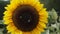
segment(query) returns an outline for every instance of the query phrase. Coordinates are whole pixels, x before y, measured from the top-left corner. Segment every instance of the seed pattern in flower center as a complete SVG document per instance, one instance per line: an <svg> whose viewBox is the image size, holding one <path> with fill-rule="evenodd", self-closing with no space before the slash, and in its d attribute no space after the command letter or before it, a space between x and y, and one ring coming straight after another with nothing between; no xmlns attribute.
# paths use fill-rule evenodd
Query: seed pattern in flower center
<svg viewBox="0 0 60 34"><path fill-rule="evenodd" d="M14 24L18 29L26 32L27 31L31 31L35 28L36 28L37 25L39 20L39 15L37 11L34 7L27 5L23 5L17 8L16 9L13 14L12 17Z"/></svg>

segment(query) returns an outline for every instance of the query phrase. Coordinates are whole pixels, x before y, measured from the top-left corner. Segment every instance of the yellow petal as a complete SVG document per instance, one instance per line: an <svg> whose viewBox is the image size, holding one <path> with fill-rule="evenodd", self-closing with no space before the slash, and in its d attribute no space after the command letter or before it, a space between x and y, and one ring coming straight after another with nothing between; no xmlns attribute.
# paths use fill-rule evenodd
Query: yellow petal
<svg viewBox="0 0 60 34"><path fill-rule="evenodd" d="M44 28L46 28L46 24L42 22L39 22L39 25Z"/></svg>
<svg viewBox="0 0 60 34"><path fill-rule="evenodd" d="M15 34L14 30L12 33L11 31L11 34Z"/></svg>
<svg viewBox="0 0 60 34"><path fill-rule="evenodd" d="M32 34L40 34L40 31L38 29L34 29L32 32Z"/></svg>
<svg viewBox="0 0 60 34"><path fill-rule="evenodd" d="M11 23L7 26L7 30L11 32L15 31L16 29L16 27Z"/></svg>
<svg viewBox="0 0 60 34"><path fill-rule="evenodd" d="M18 30L15 30L15 34L22 34L22 31Z"/></svg>

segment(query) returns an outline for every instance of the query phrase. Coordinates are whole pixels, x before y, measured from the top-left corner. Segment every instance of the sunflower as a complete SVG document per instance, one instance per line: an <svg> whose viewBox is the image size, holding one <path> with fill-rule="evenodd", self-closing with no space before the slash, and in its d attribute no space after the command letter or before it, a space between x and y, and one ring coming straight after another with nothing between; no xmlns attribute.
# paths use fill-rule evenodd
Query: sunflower
<svg viewBox="0 0 60 34"><path fill-rule="evenodd" d="M45 27L46 29L46 25L48 22L47 17L48 19L48 14L46 10L47 9L43 7L43 3L42 5L39 1L35 0L10 0L10 4L8 5L6 5L8 6L4 8L7 10L3 13L5 15L3 16L4 24L6 24L8 26L6 27L8 31L8 33L11 32L11 34L41 34L39 33L44 32Z"/></svg>

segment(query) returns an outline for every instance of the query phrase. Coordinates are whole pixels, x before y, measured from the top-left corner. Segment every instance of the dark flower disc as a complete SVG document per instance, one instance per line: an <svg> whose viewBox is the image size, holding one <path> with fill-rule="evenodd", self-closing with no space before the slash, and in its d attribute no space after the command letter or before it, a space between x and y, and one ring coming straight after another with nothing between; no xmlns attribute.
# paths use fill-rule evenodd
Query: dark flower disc
<svg viewBox="0 0 60 34"><path fill-rule="evenodd" d="M13 21L15 26L20 30L25 32L30 31L31 31L36 28L37 25L39 21L39 15L37 11L34 7L27 5L21 5L21 6L16 8L13 13L12 18Z"/></svg>

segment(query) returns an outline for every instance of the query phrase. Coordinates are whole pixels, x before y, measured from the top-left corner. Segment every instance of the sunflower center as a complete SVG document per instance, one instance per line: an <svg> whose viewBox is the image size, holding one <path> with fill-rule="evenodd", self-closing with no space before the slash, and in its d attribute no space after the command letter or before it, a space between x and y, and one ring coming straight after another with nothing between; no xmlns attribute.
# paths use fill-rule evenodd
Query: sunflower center
<svg viewBox="0 0 60 34"><path fill-rule="evenodd" d="M21 6L17 8L14 12L12 17L14 24L19 30L27 32L25 31L31 31L35 28L36 28L37 25L39 20L39 15L37 11L34 7L26 5L21 5Z"/></svg>

